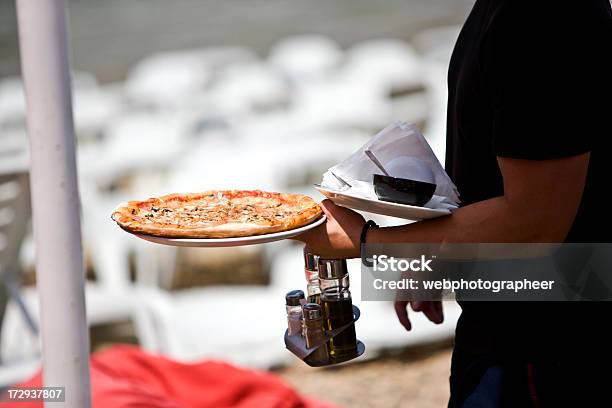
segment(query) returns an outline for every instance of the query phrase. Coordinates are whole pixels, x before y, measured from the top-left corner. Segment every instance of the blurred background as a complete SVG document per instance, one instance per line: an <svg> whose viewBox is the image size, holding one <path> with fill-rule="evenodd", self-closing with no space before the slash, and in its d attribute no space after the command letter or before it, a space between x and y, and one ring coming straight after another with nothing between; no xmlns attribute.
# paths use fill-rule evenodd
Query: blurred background
<svg viewBox="0 0 612 408"><path fill-rule="evenodd" d="M387 124L397 119L417 123L443 164L446 108L446 73L452 47L473 0L337 0L298 2L267 0L173 0L69 0L68 4L73 58L73 89L83 233L87 273L87 308L93 351L118 343L131 343L178 360L222 359L240 365L274 371L306 395L351 407L446 406L453 327L459 313L456 305L446 301L446 323L437 327L414 315L413 331L408 333L397 323L391 303L360 301L359 263L349 262L353 300L363 310L356 332L367 348L365 356L342 368L310 369L285 350L282 335L286 325L283 294L292 289L305 289L301 246L291 242L222 249L173 248L147 243L121 231L109 218L118 203L173 192L242 188L304 193L322 199L312 186L330 166L341 161ZM35 268L28 201L28 151L14 1L0 1L0 387L28 377L40 364ZM365 214L383 225L400 222L393 219ZM254 309L266 319L252 319Z"/></svg>

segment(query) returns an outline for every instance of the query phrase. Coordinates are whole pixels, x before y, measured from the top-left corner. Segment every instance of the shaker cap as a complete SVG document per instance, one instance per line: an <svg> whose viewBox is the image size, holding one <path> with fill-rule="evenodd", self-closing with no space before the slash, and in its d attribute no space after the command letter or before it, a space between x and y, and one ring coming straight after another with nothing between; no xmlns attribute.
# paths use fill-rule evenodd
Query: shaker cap
<svg viewBox="0 0 612 408"><path fill-rule="evenodd" d="M319 279L339 279L347 275L348 271L347 264L345 259L319 259L318 266Z"/></svg>
<svg viewBox="0 0 612 408"><path fill-rule="evenodd" d="M304 319L309 320L317 319L322 317L322 310L320 305L315 303L306 303L302 308Z"/></svg>
<svg viewBox="0 0 612 408"><path fill-rule="evenodd" d="M301 304L301 300L305 299L304 291L300 290L292 290L286 294L286 305L289 306L300 306Z"/></svg>

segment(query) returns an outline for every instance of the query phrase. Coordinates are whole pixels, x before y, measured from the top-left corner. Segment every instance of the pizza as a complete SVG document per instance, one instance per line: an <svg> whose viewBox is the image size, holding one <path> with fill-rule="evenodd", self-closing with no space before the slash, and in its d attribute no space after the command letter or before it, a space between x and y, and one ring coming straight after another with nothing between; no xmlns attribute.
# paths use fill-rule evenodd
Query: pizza
<svg viewBox="0 0 612 408"><path fill-rule="evenodd" d="M311 223L322 216L322 210L312 198L299 194L287 194L261 191L227 190L223 191L209 191L200 193L172 194L141 201L132 201L119 205L112 215L112 219L121 227L130 232L170 238L223 238L251 236L291 230Z"/></svg>

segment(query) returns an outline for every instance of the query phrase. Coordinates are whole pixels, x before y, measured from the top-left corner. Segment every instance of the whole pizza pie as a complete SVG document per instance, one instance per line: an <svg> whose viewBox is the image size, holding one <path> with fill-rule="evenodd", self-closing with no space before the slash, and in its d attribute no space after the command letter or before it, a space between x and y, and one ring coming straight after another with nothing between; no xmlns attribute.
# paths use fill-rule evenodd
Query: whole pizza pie
<svg viewBox="0 0 612 408"><path fill-rule="evenodd" d="M132 201L122 204L113 212L112 217L121 227L131 232L170 238L225 238L251 236L291 230L311 223L322 216L322 211L318 204L310 197L298 194L288 194L258 191L226 190L184 194L172 194L141 201Z"/></svg>

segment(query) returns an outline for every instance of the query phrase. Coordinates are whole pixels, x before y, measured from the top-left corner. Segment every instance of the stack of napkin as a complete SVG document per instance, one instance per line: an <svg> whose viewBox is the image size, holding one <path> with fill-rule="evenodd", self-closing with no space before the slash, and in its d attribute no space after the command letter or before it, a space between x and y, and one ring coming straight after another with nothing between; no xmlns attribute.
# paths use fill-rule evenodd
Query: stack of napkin
<svg viewBox="0 0 612 408"><path fill-rule="evenodd" d="M381 163L384 169L392 176L426 182L435 183L437 187L432 198L424 207L435 209L447 209L452 210L458 207L460 201L456 187L451 180L438 160L424 137L417 129L415 125L402 122L395 122L384 129L375 136L347 159L329 169L323 176L322 187L332 190L336 190L352 196L378 200L372 182L372 174L384 174L365 153L368 149Z"/></svg>

